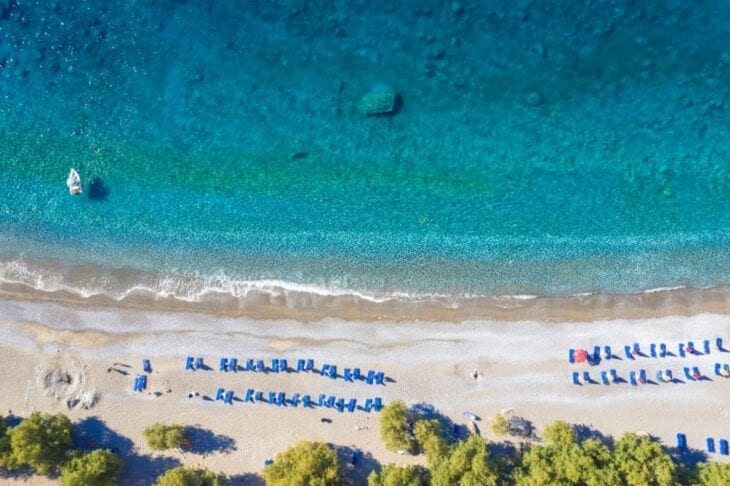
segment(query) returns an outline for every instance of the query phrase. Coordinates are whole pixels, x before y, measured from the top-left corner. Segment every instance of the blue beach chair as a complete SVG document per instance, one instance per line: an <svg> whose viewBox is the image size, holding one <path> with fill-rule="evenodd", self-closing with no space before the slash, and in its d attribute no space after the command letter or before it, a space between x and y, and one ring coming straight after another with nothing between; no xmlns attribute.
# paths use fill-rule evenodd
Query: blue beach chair
<svg viewBox="0 0 730 486"><path fill-rule="evenodd" d="M357 368L357 367L353 369L352 374L352 378L355 380L359 380L361 377L361 372L360 368Z"/></svg>
<svg viewBox="0 0 730 486"><path fill-rule="evenodd" d="M218 389L217 387L215 399L217 401L222 399L224 395L225 390L224 389L219 387Z"/></svg>
<svg viewBox="0 0 730 486"><path fill-rule="evenodd" d="M344 398L338 398L335 403L335 407L337 410L337 411L341 413L344 412L345 405L344 400Z"/></svg>
<svg viewBox="0 0 730 486"><path fill-rule="evenodd" d="M631 352L631 348L629 345L625 345L624 348L626 358L630 360L634 360L635 359L632 353Z"/></svg>
<svg viewBox="0 0 730 486"><path fill-rule="evenodd" d="M678 348L678 355L683 358L686 357L684 343L679 343Z"/></svg>
<svg viewBox="0 0 730 486"><path fill-rule="evenodd" d="M266 370L263 360L257 360L255 366L255 371L258 372L265 372Z"/></svg>
<svg viewBox="0 0 730 486"><path fill-rule="evenodd" d="M687 450L686 435L682 433L677 433L676 435L677 441L677 445L678 449L683 450Z"/></svg>
<svg viewBox="0 0 730 486"><path fill-rule="evenodd" d="M662 343L660 345L660 350L659 357L661 358L665 358L667 354L667 348L666 344Z"/></svg>
<svg viewBox="0 0 730 486"><path fill-rule="evenodd" d="M276 403L278 406L282 406L285 405L286 401L285 393L283 392L279 392L277 396Z"/></svg>
<svg viewBox="0 0 730 486"><path fill-rule="evenodd" d="M704 340L703 343L703 350L706 355L710 354L711 350L710 345L710 341L708 340Z"/></svg>
<svg viewBox="0 0 730 486"><path fill-rule="evenodd" d="M294 393L291 397L289 401L289 402L293 407L297 407L299 403L300 399L299 400L299 395L298 393Z"/></svg>
<svg viewBox="0 0 730 486"><path fill-rule="evenodd" d="M140 378L140 391L142 391L146 389L147 381L147 376L145 375L141 375Z"/></svg>
<svg viewBox="0 0 730 486"><path fill-rule="evenodd" d="M318 398L318 404L321 408L322 407L326 405L326 397L324 394L320 394Z"/></svg>
<svg viewBox="0 0 730 486"><path fill-rule="evenodd" d="M365 401L363 407L362 405L362 410L369 413L370 412L372 408L373 402L371 398L367 398Z"/></svg>
<svg viewBox="0 0 730 486"><path fill-rule="evenodd" d="M574 385L581 385L579 377L579 373L578 371L574 371L572 374L572 381Z"/></svg>
<svg viewBox="0 0 730 486"><path fill-rule="evenodd" d="M644 369L640 369L639 372L638 381L643 384L645 384L647 381L647 377L646 370Z"/></svg>
<svg viewBox="0 0 730 486"><path fill-rule="evenodd" d="M297 372L303 372L305 368L305 360L303 359L298 359L297 362Z"/></svg>
<svg viewBox="0 0 730 486"><path fill-rule="evenodd" d="M186 372L188 370L194 370L194 358L189 356L186 359L185 368Z"/></svg>
<svg viewBox="0 0 730 486"><path fill-rule="evenodd" d="M279 372L280 365L279 363L279 359L275 358L273 358L271 368L272 372L277 373Z"/></svg>
<svg viewBox="0 0 730 486"><path fill-rule="evenodd" d="M244 403L253 402L254 402L254 393L255 393L254 389L250 389L250 388L246 390L244 399Z"/></svg>
<svg viewBox="0 0 730 486"><path fill-rule="evenodd" d="M650 343L650 355L652 358L656 358L657 357L656 344L652 343L651 345Z"/></svg>
<svg viewBox="0 0 730 486"><path fill-rule="evenodd" d="M320 371L320 375L323 376L327 375L328 374L330 365L328 364L323 364L321 369Z"/></svg>
<svg viewBox="0 0 730 486"><path fill-rule="evenodd" d="M695 354L696 350L695 351L694 343L691 341L687 343L686 352L691 354Z"/></svg>
<svg viewBox="0 0 730 486"><path fill-rule="evenodd" d="M672 372L670 369L666 369L668 370L665 370L665 374L669 382L674 382L674 380Z"/></svg>
<svg viewBox="0 0 730 486"><path fill-rule="evenodd" d="M635 355L639 355L641 354L640 347L638 342L634 342L633 345L633 352Z"/></svg>
<svg viewBox="0 0 730 486"><path fill-rule="evenodd" d="M280 358L279 363L279 368L281 372L283 372L288 373L289 371L288 363L286 359L282 358Z"/></svg>
<svg viewBox="0 0 730 486"><path fill-rule="evenodd" d="M204 367L204 361L202 357L197 357L195 360L195 369L203 369Z"/></svg>
<svg viewBox="0 0 730 486"><path fill-rule="evenodd" d="M707 450L708 453L714 453L716 452L714 439L710 437L709 436L706 440Z"/></svg>
<svg viewBox="0 0 730 486"><path fill-rule="evenodd" d="M600 361L600 346L595 345L593 351L593 355L592 359L595 363L596 362Z"/></svg>
<svg viewBox="0 0 730 486"><path fill-rule="evenodd" d="M312 403L311 402L311 396L307 394L302 397L302 406L305 407L310 407Z"/></svg>
<svg viewBox="0 0 730 486"><path fill-rule="evenodd" d="M374 381L376 385L383 385L384 383L384 379L385 377L384 372L380 371L376 373L374 377Z"/></svg>
<svg viewBox="0 0 730 486"><path fill-rule="evenodd" d="M257 391L255 394L255 401L258 402L263 402L264 400L264 395L263 391Z"/></svg>
<svg viewBox="0 0 730 486"><path fill-rule="evenodd" d="M694 379L690 371L689 367L684 367L684 375L687 380L694 381Z"/></svg>
<svg viewBox="0 0 730 486"><path fill-rule="evenodd" d="M237 358L229 358L227 370L233 372L237 372L238 369Z"/></svg>
<svg viewBox="0 0 730 486"><path fill-rule="evenodd" d="M333 408L335 404L336 400L336 397L334 396L329 396L327 399L326 404L325 404L327 408Z"/></svg>
<svg viewBox="0 0 730 486"><path fill-rule="evenodd" d="M730 377L730 364L724 364L723 369L724 372L726 377Z"/></svg>
<svg viewBox="0 0 730 486"><path fill-rule="evenodd" d="M337 369L336 365L330 365L328 372L328 374L329 378L334 379L338 378L337 377Z"/></svg>
<svg viewBox="0 0 730 486"><path fill-rule="evenodd" d="M138 375L137 377L135 377L133 384L133 391L137 392L140 391L141 391L140 386L140 380Z"/></svg>
<svg viewBox="0 0 730 486"><path fill-rule="evenodd" d="M633 371L631 371L630 374L630 384L633 386L637 386L636 375L637 374Z"/></svg>
<svg viewBox="0 0 730 486"><path fill-rule="evenodd" d="M611 369L609 372L611 377L611 381L615 384L618 384L619 382L619 378L615 369Z"/></svg>
<svg viewBox="0 0 730 486"><path fill-rule="evenodd" d="M352 382L353 381L351 372L350 368L344 368L343 373L343 377L344 381Z"/></svg>
<svg viewBox="0 0 730 486"><path fill-rule="evenodd" d="M724 351L723 343L723 339L719 337L717 338L716 339L716 346L718 351Z"/></svg>
<svg viewBox="0 0 730 486"><path fill-rule="evenodd" d="M313 371L314 367L314 360L310 358L306 360L305 371Z"/></svg>
<svg viewBox="0 0 730 486"><path fill-rule="evenodd" d="M254 371L256 370L253 359L247 359L246 362L244 369L246 371Z"/></svg>
<svg viewBox="0 0 730 486"><path fill-rule="evenodd" d="M146 373L151 373L152 370L150 360L146 359L143 359L143 371Z"/></svg>
<svg viewBox="0 0 730 486"><path fill-rule="evenodd" d="M571 348L571 349L568 350L568 360L570 364L574 364L575 362L574 356L575 350Z"/></svg>
<svg viewBox="0 0 730 486"><path fill-rule="evenodd" d="M229 404L230 406L233 402L234 392L231 390L227 390L224 396L224 404Z"/></svg>
<svg viewBox="0 0 730 486"><path fill-rule="evenodd" d="M604 356L606 360L608 360L612 359L613 355L612 354L611 347L609 346L604 346Z"/></svg>
<svg viewBox="0 0 730 486"><path fill-rule="evenodd" d="M661 383L662 382L664 381L662 371L660 370L656 372L656 376L657 382Z"/></svg>
<svg viewBox="0 0 730 486"><path fill-rule="evenodd" d="M583 381L588 384L592 383L592 380L588 371L584 371L583 374Z"/></svg>
<svg viewBox="0 0 730 486"><path fill-rule="evenodd" d="M375 412L380 412L384 406L381 397L375 397L373 403L373 408Z"/></svg>
<svg viewBox="0 0 730 486"><path fill-rule="evenodd" d="M704 377L703 376L701 372L700 373L699 367L696 366L692 368L693 373L693 377L698 377L695 379L700 380Z"/></svg>
<svg viewBox="0 0 730 486"><path fill-rule="evenodd" d="M219 370L219 371L223 372L227 372L228 370L228 359L223 357L221 359L220 357Z"/></svg>
<svg viewBox="0 0 730 486"><path fill-rule="evenodd" d="M350 414L351 413L355 412L357 403L357 400L354 398L352 398L348 401L347 406L347 410Z"/></svg>
<svg viewBox="0 0 730 486"><path fill-rule="evenodd" d="M365 380L367 384L372 385L373 383L374 378L375 374L375 371L371 370L368 371L368 372Z"/></svg>
<svg viewBox="0 0 730 486"><path fill-rule="evenodd" d="M268 403L271 404L275 404L276 402L276 393L272 391L271 390L268 394Z"/></svg>
<svg viewBox="0 0 730 486"><path fill-rule="evenodd" d="M730 448L728 442L728 440L724 439L720 439L719 442L720 455L730 455Z"/></svg>
<svg viewBox="0 0 730 486"><path fill-rule="evenodd" d="M609 385L610 383L608 377L608 375L606 371L601 371L601 378L603 385Z"/></svg>
<svg viewBox="0 0 730 486"><path fill-rule="evenodd" d="M721 363L715 363L715 375L720 376L722 376L721 369Z"/></svg>
<svg viewBox="0 0 730 486"><path fill-rule="evenodd" d="M356 449L352 452L350 460L350 464L354 466L358 463L360 455L361 455L360 451Z"/></svg>

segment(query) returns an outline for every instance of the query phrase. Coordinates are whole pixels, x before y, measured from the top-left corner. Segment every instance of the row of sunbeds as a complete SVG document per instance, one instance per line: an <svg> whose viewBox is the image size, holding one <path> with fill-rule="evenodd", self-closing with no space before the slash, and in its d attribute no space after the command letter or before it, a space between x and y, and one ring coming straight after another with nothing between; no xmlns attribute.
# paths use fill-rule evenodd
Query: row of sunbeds
<svg viewBox="0 0 730 486"><path fill-rule="evenodd" d="M370 398L366 399L363 405L358 406L356 398L351 398L347 400L333 396L327 396L321 393L315 401L310 394L302 395L295 393L288 398L284 392L279 392L269 391L267 397L263 391L259 391L249 388L246 391L242 401L245 403L266 403L279 406L288 406L297 407L301 403L302 407L308 408L317 406L325 408L333 408L340 412L348 411L352 413L358 409L368 413L371 411L379 412L383 407L383 402L381 397ZM223 388L216 389L215 401L221 401L225 404L232 404L235 398L235 394L233 390L226 390Z"/></svg>
<svg viewBox="0 0 730 486"><path fill-rule="evenodd" d="M263 360L247 359L244 366L239 367L237 358L232 358L221 357L219 363L219 371L224 372L248 371L265 373L270 371L276 373L284 372L288 374L291 370L286 359L282 358L272 358L271 367L267 367ZM343 368L342 378L349 382L362 381L371 385L384 385L385 375L382 371L369 370L364 374L360 368ZM184 370L191 371L209 368L205 365L203 357L195 357L187 356ZM314 359L297 359L296 372L315 372ZM335 379L339 377L336 364L323 364L319 371L320 375Z"/></svg>
<svg viewBox="0 0 730 486"><path fill-rule="evenodd" d="M676 433L677 443L677 448L681 450L687 450L687 439L685 433ZM719 439L719 453L722 455L730 455L730 445L727 439ZM712 437L706 437L706 446L707 452L713 454L717 452L715 445L715 439Z"/></svg>
<svg viewBox="0 0 730 486"><path fill-rule="evenodd" d="M702 351L699 350L692 341L678 343L676 354L670 351L665 343L658 344L650 343L648 354L642 351L640 344L636 342L631 345L624 345L624 356L629 360L634 360L638 357L665 358L668 357L680 357L684 358L687 354L696 355L709 355L711 352L711 347L710 340L704 340L702 346ZM588 353L582 350L568 349L568 361L572 364L576 363L576 358L581 351L586 354L587 360L591 365L601 361L601 346L594 346L592 353ZM619 358L613 352L611 346L603 346L603 359L609 360ZM715 349L720 352L730 352L724 347L722 338L718 337L715 341Z"/></svg>
<svg viewBox="0 0 730 486"><path fill-rule="evenodd" d="M572 384L580 386L584 384L601 384L606 385L627 383L627 380L620 377L615 369L600 372L600 382L594 379L588 370L581 373L575 370L572 374ZM675 378L671 369L658 370L655 374L656 381L651 381L648 377L645 369L640 369L638 372L630 370L628 382L633 386L637 386L641 384L676 383L683 383L682 380ZM698 366L691 367L683 367L684 377L687 381L711 381L711 379L700 371ZM730 364L721 365L720 363L716 363L715 368L715 375L725 377L730 377Z"/></svg>

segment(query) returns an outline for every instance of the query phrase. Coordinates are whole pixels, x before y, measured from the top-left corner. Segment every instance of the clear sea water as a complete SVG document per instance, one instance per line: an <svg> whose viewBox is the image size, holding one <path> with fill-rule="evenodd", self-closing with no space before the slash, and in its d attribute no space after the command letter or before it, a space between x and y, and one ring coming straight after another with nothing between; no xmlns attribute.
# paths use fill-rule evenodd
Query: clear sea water
<svg viewBox="0 0 730 486"><path fill-rule="evenodd" d="M37 2L12 0L0 3L0 278L48 290L62 288L122 295L137 287L190 299L210 289L234 293L256 288L403 298L460 298L496 295L560 295L590 292L631 292L674 286L706 287L730 282L730 3L711 1L408 1L101 1ZM371 117L358 112L358 102L374 85L396 90L402 102L394 114ZM83 196L70 197L64 182L71 166L79 171L86 187Z"/></svg>

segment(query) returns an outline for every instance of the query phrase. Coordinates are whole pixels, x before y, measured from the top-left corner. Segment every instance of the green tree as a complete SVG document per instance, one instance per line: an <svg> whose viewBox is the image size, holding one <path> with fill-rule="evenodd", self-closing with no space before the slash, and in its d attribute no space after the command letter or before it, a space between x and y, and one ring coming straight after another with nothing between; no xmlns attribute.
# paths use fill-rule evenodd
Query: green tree
<svg viewBox="0 0 730 486"><path fill-rule="evenodd" d="M730 485L730 464L723 464L716 462L711 462L707 463L699 464L698 471L699 484L703 486L725 486Z"/></svg>
<svg viewBox="0 0 730 486"><path fill-rule="evenodd" d="M466 486L493 486L498 484L499 473L495 465L491 460L484 440L480 436L472 435L467 440L457 443L449 452L446 458L438 462L431 472L431 485L436 486L451 486L455 485Z"/></svg>
<svg viewBox="0 0 730 486"><path fill-rule="evenodd" d="M206 469L197 469L183 466L170 469L157 478L156 486L220 486L224 483L221 478L213 472Z"/></svg>
<svg viewBox="0 0 730 486"><path fill-rule="evenodd" d="M7 467L10 462L10 455L11 451L10 442L7 426L2 416L0 416L0 467Z"/></svg>
<svg viewBox="0 0 730 486"><path fill-rule="evenodd" d="M426 486L427 483L418 467L410 466L400 467L393 464L390 464L383 467L380 472L372 471L368 478L368 486Z"/></svg>
<svg viewBox="0 0 730 486"><path fill-rule="evenodd" d="M629 486L669 486L677 483L678 468L671 458L657 442L647 438L643 438L631 433L626 433L615 443L613 458L614 467L619 473L624 483Z"/></svg>
<svg viewBox="0 0 730 486"><path fill-rule="evenodd" d="M334 486L342 484L342 476L340 462L334 451L325 444L320 442L313 442L303 441L276 455L272 464L265 467L264 472L264 478L267 485L274 486Z"/></svg>
<svg viewBox="0 0 730 486"><path fill-rule="evenodd" d="M184 428L180 425L171 425L155 423L144 430L143 434L149 446L155 450L162 450L178 448L182 447L184 439Z"/></svg>
<svg viewBox="0 0 730 486"><path fill-rule="evenodd" d="M60 484L63 486L75 486L79 485L90 486L104 486L112 484L121 471L122 465L122 460L115 454L110 451L104 449L100 449L71 459L61 469Z"/></svg>
<svg viewBox="0 0 730 486"><path fill-rule="evenodd" d="M492 425L492 430L495 434L500 436L508 434L508 425L505 416L501 414L497 414L494 418Z"/></svg>
<svg viewBox="0 0 730 486"><path fill-rule="evenodd" d="M576 439L575 434L571 426L567 423L563 421L557 421L547 426L543 434L546 443L550 445L571 445L576 443Z"/></svg>
<svg viewBox="0 0 730 486"><path fill-rule="evenodd" d="M414 427L414 435L421 451L427 456L428 464L432 469L440 461L448 455L448 445L446 441L443 437L442 427L440 422L435 419L430 420L421 420L417 421Z"/></svg>
<svg viewBox="0 0 730 486"><path fill-rule="evenodd" d="M415 442L410 431L410 427L411 415L406 405L403 401L396 400L389 403L383 408L380 414L380 433L381 439L388 450L395 452L401 450L412 451L415 445Z"/></svg>
<svg viewBox="0 0 730 486"><path fill-rule="evenodd" d="M50 415L34 412L16 427L8 431L11 452L8 463L14 467L29 466L40 474L46 474L56 469L65 462L67 453L71 450L72 444L71 432L72 425L69 419L63 414Z"/></svg>

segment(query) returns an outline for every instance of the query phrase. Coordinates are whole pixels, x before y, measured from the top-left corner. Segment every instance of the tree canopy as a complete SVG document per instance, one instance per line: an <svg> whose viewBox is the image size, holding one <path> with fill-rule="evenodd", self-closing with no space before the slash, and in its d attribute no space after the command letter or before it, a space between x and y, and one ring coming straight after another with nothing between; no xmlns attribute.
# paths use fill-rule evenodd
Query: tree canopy
<svg viewBox="0 0 730 486"><path fill-rule="evenodd" d="M106 486L112 484L121 471L122 467L122 461L117 455L106 449L100 449L73 458L61 468L60 482L61 486L75 486L79 485L92 486Z"/></svg>
<svg viewBox="0 0 730 486"><path fill-rule="evenodd" d="M335 452L324 443L303 441L276 455L273 462L264 469L264 478L267 485L272 486L336 486L342 484L342 476L340 462Z"/></svg>
<svg viewBox="0 0 730 486"><path fill-rule="evenodd" d="M619 473L625 484L629 486L669 486L677 483L677 476L678 470L677 466L667 452L663 449L659 443L648 438L643 438L631 433L626 433L616 443L614 447L614 467Z"/></svg>
<svg viewBox="0 0 730 486"><path fill-rule="evenodd" d="M414 449L415 443L410 430L411 415L406 404L402 401L397 400L389 403L382 409L380 416L380 431L381 439L388 450L395 452L402 450L411 451Z"/></svg>
<svg viewBox="0 0 730 486"><path fill-rule="evenodd" d="M427 456L428 464L432 468L446 456L448 452L448 445L446 441L443 437L442 425L439 421L435 419L429 420L421 420L417 421L414 427L414 435L421 451Z"/></svg>
<svg viewBox="0 0 730 486"><path fill-rule="evenodd" d="M699 464L698 473L699 484L703 486L725 486L730 485L730 464L724 464L716 462L712 462L708 463Z"/></svg>
<svg viewBox="0 0 730 486"><path fill-rule="evenodd" d="M72 449L72 439L71 435L72 425L69 419L63 414L50 415L34 412L17 426L7 431L11 450L8 465L15 467L21 467L26 466L30 467L40 474L46 474L56 469L65 462L67 453Z"/></svg>
<svg viewBox="0 0 730 486"><path fill-rule="evenodd" d="M432 468L431 475L431 483L435 486L450 486L454 485L467 486L492 486L498 484L499 473L495 465L491 460L484 440L480 436L472 435L467 440L459 442L451 447L447 455Z"/></svg>
<svg viewBox="0 0 730 486"><path fill-rule="evenodd" d="M182 447L184 439L184 428L180 425L172 425L156 423L144 430L143 434L149 446L155 450L162 450L178 448Z"/></svg>
<svg viewBox="0 0 730 486"><path fill-rule="evenodd" d="M156 486L221 486L223 482L220 477L211 471L204 469L197 469L189 467L181 467L169 469L157 479Z"/></svg>
<svg viewBox="0 0 730 486"><path fill-rule="evenodd" d="M393 464L390 464L383 467L380 472L374 471L368 476L368 486L425 486L429 483L424 479L422 472L419 468L412 466L399 467Z"/></svg>

